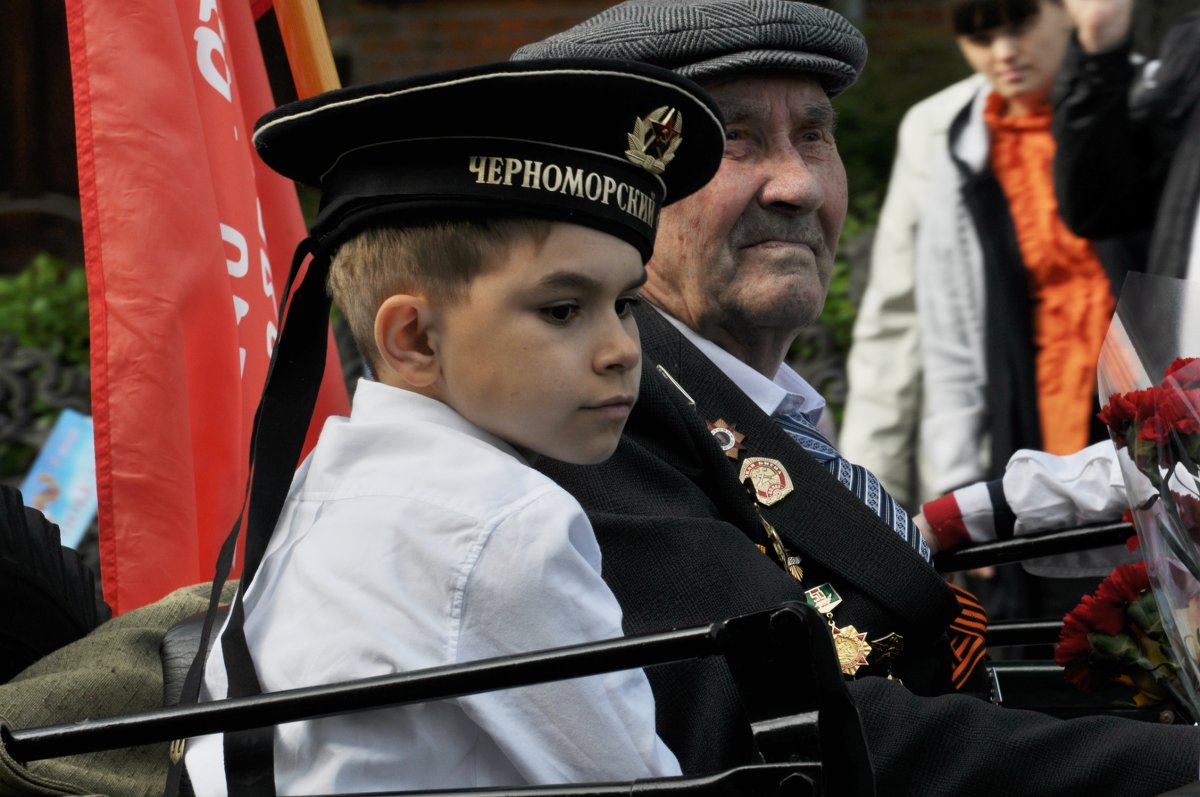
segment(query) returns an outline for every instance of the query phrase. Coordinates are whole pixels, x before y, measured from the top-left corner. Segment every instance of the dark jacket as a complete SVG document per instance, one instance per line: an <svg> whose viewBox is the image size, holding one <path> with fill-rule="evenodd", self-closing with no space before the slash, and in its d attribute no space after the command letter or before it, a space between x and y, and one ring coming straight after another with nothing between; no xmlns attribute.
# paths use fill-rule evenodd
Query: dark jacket
<svg viewBox="0 0 1200 797"><path fill-rule="evenodd" d="M703 623L803 598L802 588L831 582L846 602L833 612L838 625L853 624L872 640L894 631L904 636L904 652L894 668L904 685L862 672L850 685L866 730L882 795L1153 794L1195 780L1200 762L1200 735L1189 728L1163 728L1104 718L1065 723L1039 714L1001 709L971 696L939 695L949 689L945 628L957 613L957 604L941 578L895 533L805 453L705 357L652 309L644 306L636 310L645 352L641 394L615 456L602 465L582 467L544 461L539 466L575 495L589 512L603 553L603 573L624 609L626 632L635 633ZM648 673L656 696L659 732L689 773L708 772L751 760L750 738L728 670L721 660L709 659L652 668ZM795 483L795 493L761 511L802 558L806 577L803 587L756 547L767 543L752 503L737 481L737 464L718 448L704 423L722 419L745 435L742 456L767 456L781 461ZM655 369L660 363L695 402L695 407Z"/></svg>
<svg viewBox="0 0 1200 797"><path fill-rule="evenodd" d="M1064 220L1079 236L1098 237L1152 230L1147 271L1171 277L1186 277L1200 194L1200 45L1200 15L1199 11L1183 18L1164 39L1158 64L1151 70L1133 64L1129 43L1105 53L1087 55L1073 40L1056 87L1053 129L1058 145L1054 166L1056 190Z"/></svg>

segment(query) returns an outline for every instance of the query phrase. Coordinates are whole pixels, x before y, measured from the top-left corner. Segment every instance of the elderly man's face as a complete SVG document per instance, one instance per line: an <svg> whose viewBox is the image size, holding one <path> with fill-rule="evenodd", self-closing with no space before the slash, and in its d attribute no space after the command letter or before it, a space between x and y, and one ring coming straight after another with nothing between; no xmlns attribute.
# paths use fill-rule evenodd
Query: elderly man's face
<svg viewBox="0 0 1200 797"><path fill-rule="evenodd" d="M707 87L723 111L727 124L727 151L716 177L701 191L663 210L645 295L709 340L714 340L746 359L736 343L765 334L789 340L804 326L814 321L823 307L836 246L847 209L846 175L834 141L835 112L820 85L813 79L771 75L728 80Z"/></svg>

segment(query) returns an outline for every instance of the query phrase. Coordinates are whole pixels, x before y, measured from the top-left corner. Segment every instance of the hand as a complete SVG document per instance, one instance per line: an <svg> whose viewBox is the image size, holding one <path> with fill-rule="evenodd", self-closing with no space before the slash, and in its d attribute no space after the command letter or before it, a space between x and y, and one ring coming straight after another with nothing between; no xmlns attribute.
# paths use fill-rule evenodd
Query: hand
<svg viewBox="0 0 1200 797"><path fill-rule="evenodd" d="M940 544L933 532L928 521L922 513L912 517L912 519L929 548L931 556L940 552Z"/></svg>
<svg viewBox="0 0 1200 797"><path fill-rule="evenodd" d="M1114 48L1126 39L1131 29L1134 0L1063 0L1065 8L1075 24L1080 44L1085 52L1091 54Z"/></svg>

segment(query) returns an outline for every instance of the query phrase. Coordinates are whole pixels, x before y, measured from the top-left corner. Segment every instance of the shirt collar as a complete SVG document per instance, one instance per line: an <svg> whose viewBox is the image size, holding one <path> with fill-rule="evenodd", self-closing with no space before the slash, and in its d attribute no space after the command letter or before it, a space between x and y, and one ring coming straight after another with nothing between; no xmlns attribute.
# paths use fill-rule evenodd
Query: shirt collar
<svg viewBox="0 0 1200 797"><path fill-rule="evenodd" d="M739 387L763 412L770 416L802 413L814 426L818 421L825 407L825 399L792 368L784 362L773 380L768 378L714 343L702 337L685 324L656 307L666 320L678 329L683 336L700 350L719 370Z"/></svg>
<svg viewBox="0 0 1200 797"><path fill-rule="evenodd" d="M351 409L351 417L358 423L370 423L380 421L390 425L402 423L430 423L439 425L479 440L527 464L529 460L509 443L479 427L444 402L416 393L362 377L356 384Z"/></svg>

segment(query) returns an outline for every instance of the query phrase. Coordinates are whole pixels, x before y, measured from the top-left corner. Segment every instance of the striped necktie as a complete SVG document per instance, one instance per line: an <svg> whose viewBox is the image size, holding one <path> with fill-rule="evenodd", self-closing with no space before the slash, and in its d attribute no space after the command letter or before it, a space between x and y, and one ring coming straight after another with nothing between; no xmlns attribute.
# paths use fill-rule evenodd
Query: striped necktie
<svg viewBox="0 0 1200 797"><path fill-rule="evenodd" d="M802 413L773 416L778 425L819 463L825 466L838 481L853 493L926 560L930 561L930 550L905 509L890 496L871 472L846 460Z"/></svg>

